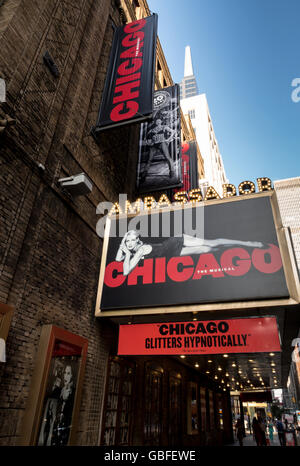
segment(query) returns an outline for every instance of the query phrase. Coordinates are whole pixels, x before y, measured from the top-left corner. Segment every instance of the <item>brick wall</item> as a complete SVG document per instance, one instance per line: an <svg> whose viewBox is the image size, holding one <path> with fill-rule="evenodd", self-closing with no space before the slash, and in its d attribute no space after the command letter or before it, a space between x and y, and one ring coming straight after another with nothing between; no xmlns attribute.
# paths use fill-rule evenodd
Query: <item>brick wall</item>
<svg viewBox="0 0 300 466"><path fill-rule="evenodd" d="M14 2L14 9L0 8L0 33L1 37L0 70L6 81L7 102L0 107L0 116L9 115L16 119L16 125L8 128L0 140L0 301L12 304L15 308L7 343L7 363L0 365L0 445L17 445L21 434L23 417L28 397L42 325L54 324L88 339L89 343L86 371L81 404L77 441L81 445L97 445L98 439L105 367L115 329L111 324L95 321L94 312L102 243L94 231L97 222L96 205L103 200L116 200L119 192L132 192L134 176L125 177L133 173L135 163L128 164L128 152L137 152L138 129L125 127L104 136L98 146L90 135L91 126L95 124L104 83L113 34L111 22L120 25L119 11L110 0L22 0ZM94 185L92 194L72 200L62 193L57 182L58 178L83 171L90 177ZM56 79L43 64L43 54L48 50L60 70L60 76ZM40 170L37 164L42 164L46 170Z"/></svg>

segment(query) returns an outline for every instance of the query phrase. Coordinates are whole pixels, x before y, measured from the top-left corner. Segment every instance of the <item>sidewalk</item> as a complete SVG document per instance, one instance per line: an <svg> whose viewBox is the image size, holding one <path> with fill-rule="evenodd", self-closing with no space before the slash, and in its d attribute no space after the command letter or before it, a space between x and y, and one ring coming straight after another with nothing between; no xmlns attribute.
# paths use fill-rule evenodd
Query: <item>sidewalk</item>
<svg viewBox="0 0 300 466"><path fill-rule="evenodd" d="M243 440L243 446L248 446L246 447L253 446L257 446L255 440L253 439L253 435L248 432L250 431L246 431L246 436ZM280 446L280 442L279 441L277 432L274 432L273 437L273 442L270 442L270 446ZM235 442L230 446L239 446L239 441L235 439Z"/></svg>

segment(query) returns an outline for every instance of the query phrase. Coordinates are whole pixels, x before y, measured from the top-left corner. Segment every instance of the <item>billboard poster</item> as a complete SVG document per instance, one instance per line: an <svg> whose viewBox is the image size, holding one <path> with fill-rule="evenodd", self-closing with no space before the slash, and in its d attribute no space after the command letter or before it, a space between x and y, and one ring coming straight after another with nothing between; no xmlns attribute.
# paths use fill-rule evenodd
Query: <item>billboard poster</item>
<svg viewBox="0 0 300 466"><path fill-rule="evenodd" d="M119 27L115 30L105 85L104 87L101 105L96 125L91 132L96 135L98 131L134 122L143 121L152 115L154 86L157 29L157 14L153 15Z"/></svg>
<svg viewBox="0 0 300 466"><path fill-rule="evenodd" d="M247 318L213 321L174 322L143 324L119 325L118 355L169 355L196 354L205 355L209 354L265 352L281 350L276 317L265 317L263 318Z"/></svg>
<svg viewBox="0 0 300 466"><path fill-rule="evenodd" d="M37 444L40 446L60 446L68 444L71 429L76 389L81 359L81 348L66 342L56 340L53 350L46 388L46 392L44 400L43 413Z"/></svg>
<svg viewBox="0 0 300 466"><path fill-rule="evenodd" d="M100 311L122 309L170 306L204 303L215 303L282 298L289 297L274 221L270 195L246 198L182 208L151 211L131 217L111 217L106 247L103 256L101 291Z"/></svg>
<svg viewBox="0 0 300 466"><path fill-rule="evenodd" d="M154 110L152 119L142 124L140 132L139 154L137 170L137 188L139 192L151 192L182 186L181 163L181 126L179 96L179 87L176 83L174 86L169 87L159 90L154 93Z"/></svg>

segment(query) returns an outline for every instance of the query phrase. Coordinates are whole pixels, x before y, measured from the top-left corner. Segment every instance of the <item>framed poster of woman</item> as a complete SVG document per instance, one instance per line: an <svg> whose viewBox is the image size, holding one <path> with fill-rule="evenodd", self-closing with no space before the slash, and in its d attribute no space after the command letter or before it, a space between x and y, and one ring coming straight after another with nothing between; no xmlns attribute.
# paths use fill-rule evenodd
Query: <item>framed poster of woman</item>
<svg viewBox="0 0 300 466"><path fill-rule="evenodd" d="M62 446L74 444L79 406L88 344L86 339L52 325L46 325L42 330L37 356L37 360L28 402L25 414L25 420L21 444L26 445L51 446Z"/></svg>

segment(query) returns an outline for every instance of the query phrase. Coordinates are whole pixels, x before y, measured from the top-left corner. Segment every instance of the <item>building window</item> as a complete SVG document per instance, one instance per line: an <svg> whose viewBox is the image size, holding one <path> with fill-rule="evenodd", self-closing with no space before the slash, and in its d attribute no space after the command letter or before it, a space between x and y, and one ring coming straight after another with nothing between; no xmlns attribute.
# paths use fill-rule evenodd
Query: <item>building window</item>
<svg viewBox="0 0 300 466"><path fill-rule="evenodd" d="M193 119L195 118L195 109L191 109L193 110L188 110L188 114L192 120Z"/></svg>

